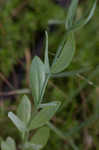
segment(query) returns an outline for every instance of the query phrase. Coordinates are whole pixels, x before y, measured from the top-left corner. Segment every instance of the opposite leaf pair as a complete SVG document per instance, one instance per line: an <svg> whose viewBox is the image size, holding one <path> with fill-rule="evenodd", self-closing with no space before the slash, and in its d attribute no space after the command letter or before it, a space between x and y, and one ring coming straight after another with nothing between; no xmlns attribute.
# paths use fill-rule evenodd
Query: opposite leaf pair
<svg viewBox="0 0 99 150"><path fill-rule="evenodd" d="M44 104L41 105L42 109L41 107L41 110L36 112L35 115L34 114L31 118L31 105L29 100L27 96L24 96L18 108L17 113L17 117L14 113L10 112L9 113L8 115L9 117L16 126L20 132L24 133L31 130L38 128L44 125L46 125L46 124L53 116L56 112L60 105L60 102L55 102Z"/></svg>
<svg viewBox="0 0 99 150"><path fill-rule="evenodd" d="M35 150L39 150L43 148L46 144L48 140L49 136L49 128L45 127L43 127L39 129L36 133L37 134L34 134L30 141L25 143L24 145L20 145L20 148L23 149L23 148L27 150L28 149ZM2 141L1 146L1 150L16 150L16 145L14 140L12 139L14 138L9 137L5 140L7 141Z"/></svg>
<svg viewBox="0 0 99 150"><path fill-rule="evenodd" d="M43 127L41 126L47 125L48 122L53 116L56 112L60 105L60 102L53 102L45 104L41 104L40 107L40 111L38 111L32 115L31 110L31 104L27 96L24 96L17 110L17 115L13 114L15 113L9 112L8 117L9 115L9 117L20 132L21 137L24 142L24 146L23 144L24 149L28 149L29 147L35 150L38 150L42 148L43 147L42 143L46 143L48 139L49 135L49 128L45 127ZM33 129L38 129L37 131L35 135L29 140L29 134L31 130L35 130ZM37 128L41 128L39 129ZM39 142L38 140L39 138ZM42 133L44 134L41 134Z"/></svg>
<svg viewBox="0 0 99 150"><path fill-rule="evenodd" d="M74 34L72 33L68 33L65 38L61 46L59 47L58 54L54 60L53 65L52 63L51 68L49 64L48 53L48 47L46 44L45 57L45 64L41 61L39 57L35 56L35 57L32 62L30 72L30 86L32 90L32 94L34 98L34 103L37 108L42 101L43 96L46 85L49 78L56 74L56 75L61 72L68 67L71 62L74 55L75 49L75 45ZM46 32L46 39L47 37L46 41L48 40L48 37ZM48 43L48 42L45 43L49 44Z"/></svg>
<svg viewBox="0 0 99 150"><path fill-rule="evenodd" d="M7 141L2 141L1 146L1 150L16 150L16 145L14 140L10 137L9 137L5 140Z"/></svg>

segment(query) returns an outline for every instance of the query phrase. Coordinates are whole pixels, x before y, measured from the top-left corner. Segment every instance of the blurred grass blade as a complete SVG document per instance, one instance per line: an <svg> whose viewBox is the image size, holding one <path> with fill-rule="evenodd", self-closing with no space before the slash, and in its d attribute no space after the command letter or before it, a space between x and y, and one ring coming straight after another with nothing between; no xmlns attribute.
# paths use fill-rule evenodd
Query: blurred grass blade
<svg viewBox="0 0 99 150"><path fill-rule="evenodd" d="M68 39L67 39L66 43L65 43L60 55L59 58L58 57L56 63L53 64L51 70L52 73L58 73L62 71L67 68L70 63L71 62L74 55L75 49L75 45L74 34L73 33L69 33L68 35Z"/></svg>
<svg viewBox="0 0 99 150"><path fill-rule="evenodd" d="M72 31L75 31L81 28L89 22L89 21L92 17L94 13L96 6L97 0L93 0L89 1L89 3L90 7L86 13L80 20L76 21L74 25L68 30Z"/></svg>
<svg viewBox="0 0 99 150"><path fill-rule="evenodd" d="M89 126L93 124L91 123L93 123L97 120L99 119L99 113L96 113L94 114L90 117L87 119L85 120L87 121L85 121L78 126L76 126L71 129L69 129L71 130L67 132L66 135L67 137L68 135L68 137L73 135L80 131L81 129Z"/></svg>
<svg viewBox="0 0 99 150"><path fill-rule="evenodd" d="M71 138L65 136L65 134L59 129L52 124L53 123L48 122L47 124L51 130L55 132L60 138L67 141L70 146L71 146L73 150L78 150L78 148L74 143Z"/></svg>
<svg viewBox="0 0 99 150"><path fill-rule="evenodd" d="M47 30L45 33L46 37L46 41L45 50L45 54L44 61L47 73L49 73L50 69L49 61L48 52L48 35Z"/></svg>
<svg viewBox="0 0 99 150"><path fill-rule="evenodd" d="M56 103L55 105L55 101L54 104L49 106L46 106L36 114L30 123L29 128L29 130L32 130L40 127L46 124L53 116L56 112L60 105L60 102L56 102Z"/></svg>
<svg viewBox="0 0 99 150"><path fill-rule="evenodd" d="M62 104L60 109L59 110L60 112L63 108L67 109L66 108L68 105L69 104L72 102L75 97L79 94L81 90L85 88L88 83L87 81L86 83L85 79L80 85L81 86L77 89L75 89L73 93L68 96L67 97L66 99L68 100L66 101ZM96 69L90 74L87 80L89 80L89 81L96 77L98 74L99 76L99 65L97 65Z"/></svg>
<svg viewBox="0 0 99 150"><path fill-rule="evenodd" d="M40 102L40 98L42 91L43 85L44 87L45 79L45 66L42 61L41 61L39 57L35 56L35 57L32 62L30 70L30 85L32 92L33 98L34 96L34 103L36 107L37 107L37 106Z"/></svg>
<svg viewBox="0 0 99 150"><path fill-rule="evenodd" d="M73 24L76 13L77 8L78 4L78 0L72 0L71 5L70 5L68 13L66 19L66 24L65 25L67 30L69 30L69 28L71 28Z"/></svg>
<svg viewBox="0 0 99 150"><path fill-rule="evenodd" d="M46 145L49 137L49 128L47 127L43 127L39 129L38 129L36 133L37 134L32 135L34 136L32 137L30 142L36 145L41 145L41 149Z"/></svg>
<svg viewBox="0 0 99 150"><path fill-rule="evenodd" d="M30 101L26 95L24 96L23 97L21 103L19 105L17 112L17 114L20 119L21 120L27 125L30 119L31 115L31 105Z"/></svg>
<svg viewBox="0 0 99 150"><path fill-rule="evenodd" d="M25 132L27 130L25 125L24 122L19 119L14 113L10 112L9 111L8 116L14 124L18 129L20 132Z"/></svg>

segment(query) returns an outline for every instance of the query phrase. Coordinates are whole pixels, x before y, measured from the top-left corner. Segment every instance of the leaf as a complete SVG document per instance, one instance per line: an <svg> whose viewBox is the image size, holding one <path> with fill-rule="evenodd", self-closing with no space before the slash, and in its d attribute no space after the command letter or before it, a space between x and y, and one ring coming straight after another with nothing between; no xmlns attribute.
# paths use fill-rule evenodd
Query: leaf
<svg viewBox="0 0 99 150"><path fill-rule="evenodd" d="M72 0L71 5L70 5L68 13L66 19L66 28L67 30L72 27L76 13L77 8L78 4L78 0Z"/></svg>
<svg viewBox="0 0 99 150"><path fill-rule="evenodd" d="M41 145L41 149L40 147L41 150L47 143L49 137L49 133L50 131L48 127L43 127L39 129L38 129L35 135L34 134L30 142L36 145Z"/></svg>
<svg viewBox="0 0 99 150"><path fill-rule="evenodd" d="M67 35L65 34L62 41L61 42L61 43L58 48L56 52L55 56L53 60L52 66L55 64L58 58L61 53L61 51L62 51L67 38Z"/></svg>
<svg viewBox="0 0 99 150"><path fill-rule="evenodd" d="M89 68L85 68L83 69L75 70L63 72L55 74L52 74L51 77L54 78L60 78L66 77L70 76L68 77L74 76L80 73L84 73L89 71Z"/></svg>
<svg viewBox="0 0 99 150"><path fill-rule="evenodd" d="M14 140L10 137L8 137L6 141L2 141L1 144L1 150L16 150L16 145Z"/></svg>
<svg viewBox="0 0 99 150"><path fill-rule="evenodd" d="M67 68L72 60L73 56L74 56L75 48L75 42L73 33L69 33L68 38L63 47L60 55L56 62L57 63L54 63L51 69L51 72L54 73L58 73L62 71Z"/></svg>
<svg viewBox="0 0 99 150"><path fill-rule="evenodd" d="M45 32L46 37L46 41L45 52L45 56L44 61L47 73L51 72L50 71L49 59L48 54L48 34L49 33Z"/></svg>
<svg viewBox="0 0 99 150"><path fill-rule="evenodd" d="M27 130L25 125L24 122L19 119L14 113L10 112L9 111L8 116L14 124L18 129L20 132L25 132Z"/></svg>
<svg viewBox="0 0 99 150"><path fill-rule="evenodd" d="M47 106L43 107L43 108L40 112L39 111L36 115L32 120L29 126L29 128L30 130L38 128L46 124L53 116L56 112L60 105L60 102L54 102L54 104L52 105Z"/></svg>
<svg viewBox="0 0 99 150"><path fill-rule="evenodd" d="M31 105L30 101L27 96L23 96L21 103L19 105L17 112L17 114L20 119L21 120L27 125L30 119L31 115Z"/></svg>
<svg viewBox="0 0 99 150"><path fill-rule="evenodd" d="M43 108L49 106L56 106L56 102L51 102L47 103L43 103L39 105L39 108Z"/></svg>
<svg viewBox="0 0 99 150"><path fill-rule="evenodd" d="M10 147L11 146L6 143L7 142L2 141L1 144L1 150L11 150Z"/></svg>
<svg viewBox="0 0 99 150"><path fill-rule="evenodd" d="M35 57L32 62L30 70L30 86L32 90L32 94L34 98L34 103L36 107L37 107L37 106L40 102L40 100L41 92L45 82L45 67L43 63L42 62L39 57L35 56Z"/></svg>
<svg viewBox="0 0 99 150"><path fill-rule="evenodd" d="M86 13L82 18L75 22L75 24L68 30L71 31L75 31L81 28L89 22L89 21L92 17L94 13L96 6L97 0L92 0L90 1L89 2L90 6Z"/></svg>
<svg viewBox="0 0 99 150"><path fill-rule="evenodd" d="M14 139L10 137L8 137L6 141L6 143L10 146L10 150L16 150L16 145Z"/></svg>
<svg viewBox="0 0 99 150"><path fill-rule="evenodd" d="M37 150L41 149L41 145L34 144L29 142L26 142L23 146L24 150L25 149Z"/></svg>

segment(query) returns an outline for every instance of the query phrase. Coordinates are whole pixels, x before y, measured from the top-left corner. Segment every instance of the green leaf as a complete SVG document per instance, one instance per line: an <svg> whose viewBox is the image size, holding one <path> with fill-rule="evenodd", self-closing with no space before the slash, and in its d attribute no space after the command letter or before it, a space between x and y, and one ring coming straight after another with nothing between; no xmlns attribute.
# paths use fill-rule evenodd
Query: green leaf
<svg viewBox="0 0 99 150"><path fill-rule="evenodd" d="M84 73L89 71L89 68L85 68L83 69L75 70L63 72L55 74L52 74L51 77L54 78L62 78L66 77L70 76L68 77L74 76L80 73Z"/></svg>
<svg viewBox="0 0 99 150"><path fill-rule="evenodd" d="M6 141L2 141L1 144L1 150L16 150L16 145L14 140L10 137L8 137Z"/></svg>
<svg viewBox="0 0 99 150"><path fill-rule="evenodd" d="M11 150L10 147L11 146L6 143L7 142L2 141L1 144L1 150Z"/></svg>
<svg viewBox="0 0 99 150"><path fill-rule="evenodd" d="M24 149L34 150L38 150L41 149L41 145L34 144L29 142L26 142L23 146Z"/></svg>
<svg viewBox="0 0 99 150"><path fill-rule="evenodd" d="M14 113L10 112L9 111L8 116L14 124L18 129L19 131L24 133L26 130L27 130L25 125L24 122L19 119Z"/></svg>
<svg viewBox="0 0 99 150"><path fill-rule="evenodd" d="M8 137L6 141L6 143L10 146L10 150L16 150L16 145L14 139L10 137Z"/></svg>
<svg viewBox="0 0 99 150"><path fill-rule="evenodd" d="M68 13L66 19L66 28L67 30L72 27L76 13L77 8L78 4L78 0L72 0L71 5L70 5Z"/></svg>
<svg viewBox="0 0 99 150"><path fill-rule="evenodd" d="M41 149L40 147L41 150L47 143L49 137L49 133L50 131L48 127L43 127L39 129L38 129L35 135L34 134L30 142L36 145L41 145Z"/></svg>
<svg viewBox="0 0 99 150"><path fill-rule="evenodd" d="M30 130L38 128L46 124L53 116L56 112L60 105L60 102L54 102L53 105L51 105L43 107L43 109L39 111L36 115L32 120L29 126L29 128Z"/></svg>
<svg viewBox="0 0 99 150"><path fill-rule="evenodd" d="M44 61L46 69L46 72L49 73L50 71L49 59L48 54L48 33L46 32L45 31L46 39L45 52L45 56Z"/></svg>
<svg viewBox="0 0 99 150"><path fill-rule="evenodd" d="M56 62L58 58L61 53L61 51L62 51L67 38L67 34L65 34L62 41L61 42L56 52L55 56L53 60L51 68L52 66L53 68L53 66Z"/></svg>
<svg viewBox="0 0 99 150"><path fill-rule="evenodd" d="M45 82L45 66L42 62L39 57L35 56L35 57L32 62L30 70L30 86L32 90L32 94L34 98L34 103L36 107L37 107L37 106L40 102L40 100L41 92Z"/></svg>
<svg viewBox="0 0 99 150"><path fill-rule="evenodd" d="M39 108L43 108L49 106L56 106L56 102L51 102L47 103L43 103L39 105Z"/></svg>
<svg viewBox="0 0 99 150"><path fill-rule="evenodd" d="M62 71L67 68L72 60L72 59L74 55L75 49L75 45L74 34L73 33L69 33L67 38L68 38L62 48L61 54L60 55L58 59L57 57L56 63L54 63L51 69L51 72L54 73L58 73Z"/></svg>
<svg viewBox="0 0 99 150"><path fill-rule="evenodd" d="M23 96L21 103L19 105L17 112L17 114L20 119L21 120L27 125L30 119L31 115L31 105L30 101L27 96Z"/></svg>
<svg viewBox="0 0 99 150"><path fill-rule="evenodd" d="M76 21L74 25L68 30L70 31L75 31L81 28L89 22L89 21L92 17L94 13L96 6L97 0L93 0L89 1L89 4L90 6L86 13L80 20Z"/></svg>

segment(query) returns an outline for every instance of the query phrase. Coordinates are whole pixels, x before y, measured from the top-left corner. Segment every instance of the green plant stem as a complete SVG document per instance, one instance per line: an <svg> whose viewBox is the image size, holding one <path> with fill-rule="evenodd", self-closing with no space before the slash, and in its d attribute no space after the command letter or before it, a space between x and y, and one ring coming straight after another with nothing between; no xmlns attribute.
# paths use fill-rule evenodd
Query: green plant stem
<svg viewBox="0 0 99 150"><path fill-rule="evenodd" d="M28 131L22 134L22 145L23 145L28 141L29 135L29 131Z"/></svg>
<svg viewBox="0 0 99 150"><path fill-rule="evenodd" d="M43 88L42 89L40 99L40 105L41 103L42 102L45 91L48 81L50 77L49 73L46 77ZM39 107L39 106L38 105L38 107Z"/></svg>

